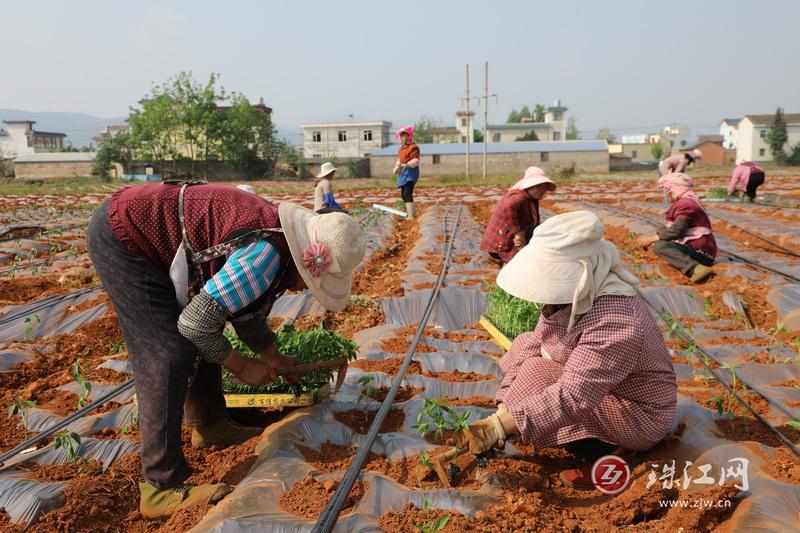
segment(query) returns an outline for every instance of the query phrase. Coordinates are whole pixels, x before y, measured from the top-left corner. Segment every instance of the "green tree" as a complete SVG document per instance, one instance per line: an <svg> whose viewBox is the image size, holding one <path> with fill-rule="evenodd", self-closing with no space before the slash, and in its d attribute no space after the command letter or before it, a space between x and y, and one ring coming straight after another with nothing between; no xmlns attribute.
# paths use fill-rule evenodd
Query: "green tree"
<svg viewBox="0 0 800 533"><path fill-rule="evenodd" d="M524 105L521 109L519 113L520 122L523 119L531 119L532 117L531 111L527 105Z"/></svg>
<svg viewBox="0 0 800 533"><path fill-rule="evenodd" d="M651 145L651 154L654 159L660 161L665 154L666 150L665 146L660 142Z"/></svg>
<svg viewBox="0 0 800 533"><path fill-rule="evenodd" d="M774 115L771 127L765 139L775 160L780 163L784 161L786 155L783 148L788 141L788 135L786 123L784 117L784 112L782 108L778 107Z"/></svg>
<svg viewBox="0 0 800 533"><path fill-rule="evenodd" d="M92 174L107 179L109 178L109 172L114 163L120 164L125 171L133 158L133 141L131 135L126 132L120 132L101 144L97 151L92 169Z"/></svg>
<svg viewBox="0 0 800 533"><path fill-rule="evenodd" d="M598 129L594 138L596 139L605 140L609 143L616 143L616 138L609 128L605 127Z"/></svg>
<svg viewBox="0 0 800 533"><path fill-rule="evenodd" d="M473 142L480 143L484 142L484 138L483 133L479 130L475 129L473 133Z"/></svg>
<svg viewBox="0 0 800 533"><path fill-rule="evenodd" d="M581 133L578 129L576 125L576 120L574 116L570 116L567 122L567 125L565 135L566 140L577 140L581 139Z"/></svg>
<svg viewBox="0 0 800 533"><path fill-rule="evenodd" d="M534 121L540 123L545 121L545 107L541 104L536 104L534 109L533 116Z"/></svg>
<svg viewBox="0 0 800 533"><path fill-rule="evenodd" d="M536 131L531 130L523 135L516 138L514 142L527 141L538 141L539 139L535 132Z"/></svg>
<svg viewBox="0 0 800 533"><path fill-rule="evenodd" d="M414 124L414 142L418 144L427 143L433 143L433 129L436 128L442 127L441 121L438 118L430 116L423 116Z"/></svg>
<svg viewBox="0 0 800 533"><path fill-rule="evenodd" d="M215 148L208 151L210 156L218 158L237 168L252 172L257 171L263 162L268 166L261 170L272 167L278 158L283 147L276 139L276 132L270 114L253 107L244 95L236 93L230 97L231 106L222 113L218 113L219 122L215 130L209 132L209 145Z"/></svg>
<svg viewBox="0 0 800 533"><path fill-rule="evenodd" d="M515 109L517 108L512 108L512 109L509 114L506 122L509 123L519 123L520 121L520 113Z"/></svg>
<svg viewBox="0 0 800 533"><path fill-rule="evenodd" d="M789 154L785 157L785 162L791 165L796 165L794 166L800 165L800 142L798 142L790 149Z"/></svg>

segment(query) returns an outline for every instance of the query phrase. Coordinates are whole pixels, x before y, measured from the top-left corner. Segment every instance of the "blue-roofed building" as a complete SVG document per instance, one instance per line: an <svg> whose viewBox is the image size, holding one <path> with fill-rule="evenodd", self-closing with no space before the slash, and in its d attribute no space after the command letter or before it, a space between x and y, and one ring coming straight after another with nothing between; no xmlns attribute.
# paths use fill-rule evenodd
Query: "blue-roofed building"
<svg viewBox="0 0 800 533"><path fill-rule="evenodd" d="M544 122L534 122L528 118L519 123L489 124L487 128L488 143L505 143L514 142L523 137L527 141L560 141L565 140L565 114L568 108L562 105L560 99L556 99L553 106L549 106L545 110Z"/></svg>
<svg viewBox="0 0 800 533"><path fill-rule="evenodd" d="M593 173L607 173L609 169L609 155L608 146L605 140L577 140L573 141L546 141L499 143L488 143L486 147L487 155L487 173L491 175L522 175L528 166L538 166L546 170L553 167L564 167L574 164L583 171ZM421 177L464 174L466 164L466 145L462 143L444 143L440 144L419 144ZM395 144L370 153L370 174L375 177L391 177L399 146ZM470 143L470 162L472 169L478 169L482 163L483 143Z"/></svg>

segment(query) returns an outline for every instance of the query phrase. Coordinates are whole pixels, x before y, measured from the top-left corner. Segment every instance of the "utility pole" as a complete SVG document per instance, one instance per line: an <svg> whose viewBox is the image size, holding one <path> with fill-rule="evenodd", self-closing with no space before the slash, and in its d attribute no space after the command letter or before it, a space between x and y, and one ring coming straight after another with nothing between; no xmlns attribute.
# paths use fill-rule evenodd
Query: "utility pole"
<svg viewBox="0 0 800 533"><path fill-rule="evenodd" d="M487 168L487 155L488 133L488 102L490 98L494 97L497 102L497 94L489 94L488 89L488 62L485 62L485 74L484 95L477 98L483 100L484 107L483 150L483 164L482 175L484 179L486 178Z"/></svg>
<svg viewBox="0 0 800 533"><path fill-rule="evenodd" d="M470 105L469 82L469 64L465 65L466 75L466 89L465 93L466 115L467 124L469 126L471 122L470 117ZM465 170L467 180L470 175L470 132L468 132L465 145L465 154L466 166Z"/></svg>

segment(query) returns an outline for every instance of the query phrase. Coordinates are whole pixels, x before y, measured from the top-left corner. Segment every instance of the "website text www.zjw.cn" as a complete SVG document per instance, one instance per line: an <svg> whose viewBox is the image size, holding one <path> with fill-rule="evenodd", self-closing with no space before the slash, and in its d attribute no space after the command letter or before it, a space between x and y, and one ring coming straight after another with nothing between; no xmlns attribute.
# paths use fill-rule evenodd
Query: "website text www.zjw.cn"
<svg viewBox="0 0 800 533"><path fill-rule="evenodd" d="M697 509L728 508L732 507L732 501L729 499L680 499L678 500L661 500L659 503L661 508L676 508Z"/></svg>

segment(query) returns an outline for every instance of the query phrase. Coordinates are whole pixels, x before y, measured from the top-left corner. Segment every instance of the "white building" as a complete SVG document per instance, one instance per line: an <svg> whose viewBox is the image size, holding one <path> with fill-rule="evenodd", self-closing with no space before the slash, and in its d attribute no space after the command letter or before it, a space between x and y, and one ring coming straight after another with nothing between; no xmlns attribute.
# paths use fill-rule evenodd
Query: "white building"
<svg viewBox="0 0 800 533"><path fill-rule="evenodd" d="M687 127L682 127L672 125L674 126L667 126L662 129L661 136L669 145L673 154L685 148L690 144L691 138L691 129Z"/></svg>
<svg viewBox="0 0 800 533"><path fill-rule="evenodd" d="M738 126L742 118L726 118L721 121L719 131L723 138L723 149L735 149L737 145L738 130Z"/></svg>
<svg viewBox="0 0 800 533"><path fill-rule="evenodd" d="M51 152L63 150L63 141L67 134L62 133L46 132L34 130L35 121L21 120L3 121L5 127L0 130L0 158L14 158L20 155L41 152Z"/></svg>
<svg viewBox="0 0 800 533"><path fill-rule="evenodd" d="M433 143L439 144L448 143L473 143L473 135L475 128L474 120L475 112L458 111L455 116L455 127L432 128Z"/></svg>
<svg viewBox="0 0 800 533"><path fill-rule="evenodd" d="M774 159L766 139L774 118L773 113L763 115L746 115L739 121L736 148L737 152L736 157L736 162L749 161L769 161ZM788 150L800 142L800 114L784 114L784 119L787 125L788 141L784 148Z"/></svg>
<svg viewBox="0 0 800 533"><path fill-rule="evenodd" d="M514 142L519 138L534 132L538 141L560 141L565 140L565 112L569 109L561 104L560 99L556 99L553 106L546 108L544 122L537 123L525 118L525 122L488 125L487 134L489 143L503 143Z"/></svg>
<svg viewBox="0 0 800 533"><path fill-rule="evenodd" d="M308 159L347 158L365 158L372 152L391 144L392 124L386 121L369 121L361 122L323 123L301 125L303 133L303 156Z"/></svg>

